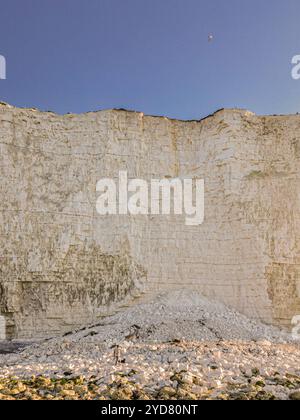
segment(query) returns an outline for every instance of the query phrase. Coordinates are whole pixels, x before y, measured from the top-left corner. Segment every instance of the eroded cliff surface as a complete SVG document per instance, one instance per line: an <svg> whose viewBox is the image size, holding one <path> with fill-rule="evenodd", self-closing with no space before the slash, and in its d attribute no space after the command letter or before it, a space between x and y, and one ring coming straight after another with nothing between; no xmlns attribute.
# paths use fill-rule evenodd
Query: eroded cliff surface
<svg viewBox="0 0 300 420"><path fill-rule="evenodd" d="M100 317L140 294L175 288L193 288L208 297L217 298L252 318L288 327L293 316L300 314L300 188L299 175L300 147L300 116L259 117L243 110L223 110L202 121L185 122L124 111L103 111L79 115L60 115L0 105L0 336L20 338L45 337L60 333L84 324L96 322ZM202 226L185 226L184 216L99 216L96 211L96 182L102 178L116 178L121 170L127 170L129 177L149 180L153 178L205 178L205 221Z"/></svg>

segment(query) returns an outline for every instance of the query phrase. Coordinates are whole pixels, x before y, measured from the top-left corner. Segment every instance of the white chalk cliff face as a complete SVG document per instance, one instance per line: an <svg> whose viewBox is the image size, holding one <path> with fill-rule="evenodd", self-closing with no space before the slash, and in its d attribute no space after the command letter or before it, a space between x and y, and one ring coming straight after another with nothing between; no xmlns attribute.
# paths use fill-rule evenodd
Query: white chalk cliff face
<svg viewBox="0 0 300 420"><path fill-rule="evenodd" d="M290 328L292 318L300 312L300 116L259 117L249 112L240 110L222 110L202 121L188 122L145 116L140 113L110 110L79 115L59 115L26 109L19 109L2 104L0 111L0 338L30 338L45 337L65 332L84 324L96 322L101 315L113 312L121 305L141 295L169 289L191 288L208 297L216 298L254 319ZM121 170L127 170L130 177L148 180L155 178L205 178L205 222L200 226L185 226L185 216L99 216L96 211L96 182L103 177L117 178Z"/></svg>

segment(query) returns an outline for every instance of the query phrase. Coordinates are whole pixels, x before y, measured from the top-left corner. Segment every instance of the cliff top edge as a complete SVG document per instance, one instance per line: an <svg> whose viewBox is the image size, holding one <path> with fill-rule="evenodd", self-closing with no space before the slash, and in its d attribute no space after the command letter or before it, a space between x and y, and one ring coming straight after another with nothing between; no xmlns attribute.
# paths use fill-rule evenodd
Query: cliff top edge
<svg viewBox="0 0 300 420"><path fill-rule="evenodd" d="M122 112L130 114L135 114L140 115L147 118L156 118L163 119L171 121L176 121L185 123L192 122L198 123L210 118L214 117L221 113L228 114L239 114L248 117L266 118L283 117L283 118L299 116L300 114L283 114L263 115L259 115L249 110L241 108L221 108L217 110L213 113L201 118L188 120L158 115L145 114L144 112L129 109L119 108L100 109L98 110L79 113L72 113L60 114L53 111L49 111L39 110L38 108L26 107L17 107L2 101L0 101L0 108L7 108L13 110L17 110L30 112L34 112L44 114L50 114L62 118L67 117L75 117L87 115L92 114L112 112Z"/></svg>

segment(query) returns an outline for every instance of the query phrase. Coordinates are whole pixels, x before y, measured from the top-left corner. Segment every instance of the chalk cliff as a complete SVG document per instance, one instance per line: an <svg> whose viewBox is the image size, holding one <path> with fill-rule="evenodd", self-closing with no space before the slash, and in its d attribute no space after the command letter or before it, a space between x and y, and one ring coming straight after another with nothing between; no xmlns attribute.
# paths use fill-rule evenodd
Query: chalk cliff
<svg viewBox="0 0 300 420"><path fill-rule="evenodd" d="M124 303L129 304L138 296L168 289L191 288L208 297L216 298L254 319L286 327L290 327L292 317L300 313L300 116L277 116L261 117L244 110L222 110L203 120L187 122L158 117L145 116L141 113L113 110L61 116L30 109L19 109L3 104L0 108L0 338L28 338L45 337L65 332L84 324L97 322L102 315L112 312ZM130 177L143 179L184 177L205 179L205 223L196 227L184 225L185 216L99 216L96 211L96 182L103 177L117 178L119 170L127 170Z"/></svg>

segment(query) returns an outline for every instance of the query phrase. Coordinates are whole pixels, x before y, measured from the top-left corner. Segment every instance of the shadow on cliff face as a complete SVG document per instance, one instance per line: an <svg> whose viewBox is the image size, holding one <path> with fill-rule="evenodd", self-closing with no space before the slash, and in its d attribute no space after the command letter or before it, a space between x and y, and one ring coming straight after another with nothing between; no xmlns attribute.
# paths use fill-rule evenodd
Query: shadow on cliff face
<svg viewBox="0 0 300 420"><path fill-rule="evenodd" d="M292 325L291 320L296 315L300 315L300 297L298 288L298 284L300 276L300 265L292 264L271 263L267 270L266 274L268 282L268 292L270 300L271 300L274 314L274 319L278 325L291 331Z"/></svg>
<svg viewBox="0 0 300 420"><path fill-rule="evenodd" d="M0 268L1 300L0 314L10 320L7 338L43 338L62 333L71 329L94 321L103 315L112 310L124 301L139 293L139 287L145 282L146 272L140 265L136 263L128 253L112 255L104 253L98 246L71 246L68 252L57 264L55 269L47 272L29 272L26 265L26 258L23 259L23 264L17 267L13 265Z"/></svg>

